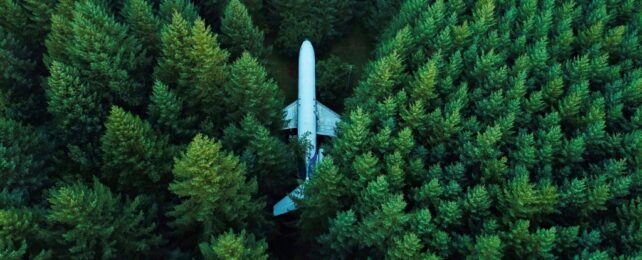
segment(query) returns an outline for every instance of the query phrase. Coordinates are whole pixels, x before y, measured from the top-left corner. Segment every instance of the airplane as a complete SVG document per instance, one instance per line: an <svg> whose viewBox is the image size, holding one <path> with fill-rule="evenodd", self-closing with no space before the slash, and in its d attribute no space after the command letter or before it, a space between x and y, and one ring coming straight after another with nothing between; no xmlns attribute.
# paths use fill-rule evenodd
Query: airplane
<svg viewBox="0 0 642 260"><path fill-rule="evenodd" d="M310 144L306 152L305 159L305 182L299 186L274 205L273 210L273 215L278 216L294 210L298 207L291 197L298 198L303 198L303 185L312 178L314 165L322 160L323 156L323 149L317 150L317 135L323 135L332 137L336 136L336 124L341 120L338 114L316 100L316 94L315 53L311 42L305 39L300 47L298 63L298 99L283 109L285 120L284 130L298 128L297 134L298 138Z"/></svg>

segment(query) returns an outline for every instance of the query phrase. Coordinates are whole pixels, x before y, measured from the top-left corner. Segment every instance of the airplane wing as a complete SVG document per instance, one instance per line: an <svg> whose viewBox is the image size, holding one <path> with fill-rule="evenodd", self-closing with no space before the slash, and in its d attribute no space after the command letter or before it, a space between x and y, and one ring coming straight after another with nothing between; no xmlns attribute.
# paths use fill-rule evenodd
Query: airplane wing
<svg viewBox="0 0 642 260"><path fill-rule="evenodd" d="M321 135L332 136L332 137L336 136L336 127L337 123L341 120L339 115L333 111L329 108L317 101L317 114L318 112L317 121L317 134Z"/></svg>
<svg viewBox="0 0 642 260"><path fill-rule="evenodd" d="M296 209L297 207L296 203L292 200L292 197L297 198L303 198L303 186L301 185L294 190L274 205L273 210L273 215L276 216L281 215L287 213Z"/></svg>
<svg viewBox="0 0 642 260"><path fill-rule="evenodd" d="M284 120L284 125L283 129L290 129L297 128L297 113L298 109L297 106L298 104L296 100L294 102L284 108L283 111L285 117Z"/></svg>

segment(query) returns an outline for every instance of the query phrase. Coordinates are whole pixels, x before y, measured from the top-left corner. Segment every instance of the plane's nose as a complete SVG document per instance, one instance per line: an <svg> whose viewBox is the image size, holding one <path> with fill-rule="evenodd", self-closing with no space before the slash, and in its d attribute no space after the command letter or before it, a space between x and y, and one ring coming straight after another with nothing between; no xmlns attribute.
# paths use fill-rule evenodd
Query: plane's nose
<svg viewBox="0 0 642 260"><path fill-rule="evenodd" d="M307 49L308 48L313 49L312 43L306 38L302 43L301 48L301 50Z"/></svg>

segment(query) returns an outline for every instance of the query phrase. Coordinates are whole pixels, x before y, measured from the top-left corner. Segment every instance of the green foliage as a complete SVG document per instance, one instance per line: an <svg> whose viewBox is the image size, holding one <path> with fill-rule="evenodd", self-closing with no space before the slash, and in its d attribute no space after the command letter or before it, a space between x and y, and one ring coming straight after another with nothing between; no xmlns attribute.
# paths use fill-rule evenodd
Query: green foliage
<svg viewBox="0 0 642 260"><path fill-rule="evenodd" d="M321 258L338 259L552 259L634 259L642 257L642 48L639 43L642 25L640 1L466 0L317 1L301 0L0 0L0 259L168 258L173 259ZM318 57L318 99L336 111L344 111L335 137L318 139L326 158L315 165L315 176L301 184L305 197L292 199L299 205L295 215L267 219L269 208L297 185L296 169L304 166L307 141L292 136L288 145L282 132L284 99L277 78L296 77L295 56L302 40L311 39ZM345 61L356 60L348 50L358 40L373 40L372 60L361 69ZM370 34L360 34L362 25Z"/></svg>
<svg viewBox="0 0 642 260"><path fill-rule="evenodd" d="M162 0L159 7L159 16L161 20L162 24L168 24L172 23L172 20L175 13L178 13L185 20L191 24L199 18L198 11L195 5L191 1L187 0Z"/></svg>
<svg viewBox="0 0 642 260"><path fill-rule="evenodd" d="M335 110L341 110L345 98L349 97L357 83L359 76L359 70L355 65L345 62L335 55L331 55L331 56L318 62L316 66L317 70L316 75L317 75L316 84L317 92L321 101L328 106Z"/></svg>
<svg viewBox="0 0 642 260"><path fill-rule="evenodd" d="M54 61L50 68L51 75L48 79L48 87L46 91L48 102L48 111L53 115L53 120L59 129L57 133L61 141L65 144L71 160L87 168L95 166L98 160L98 145L99 137L102 133L104 129L103 121L107 114L107 109L99 94L81 80L80 72L75 68L56 61Z"/></svg>
<svg viewBox="0 0 642 260"><path fill-rule="evenodd" d="M298 202L302 207L311 209L302 212L301 216L298 223L304 235L308 236L308 238L314 238L323 232L329 225L329 219L333 217L336 210L342 206L341 199L343 194L347 193L346 187L342 176L338 175L337 169L331 157L327 157L315 168L315 176L305 187L304 194L325 194L322 196L317 196L302 200Z"/></svg>
<svg viewBox="0 0 642 260"><path fill-rule="evenodd" d="M143 190L151 192L164 190L169 178L172 154L165 139L159 137L152 129L150 124L114 105L105 124L106 130L104 135L101 139L102 163L102 170L103 178L120 192L125 192L129 194L134 194Z"/></svg>
<svg viewBox="0 0 642 260"><path fill-rule="evenodd" d="M502 258L502 247L500 238L495 235L490 236L478 236L475 243L474 252L471 256L471 259L498 259Z"/></svg>
<svg viewBox="0 0 642 260"><path fill-rule="evenodd" d="M280 52L289 56L295 56L302 41L308 39L318 48L325 48L324 42L342 35L348 23L352 18L354 14L355 1L335 0L321 1L299 0L295 1L281 0L271 0L269 2L273 11L273 15L279 23L277 39L276 42L277 48Z"/></svg>
<svg viewBox="0 0 642 260"><path fill-rule="evenodd" d="M204 238L219 234L230 228L234 228L240 230L246 228L255 228L262 220L262 210L265 204L255 197L257 189L256 179L246 179L246 166L239 162L239 158L223 150L220 143L198 133L186 150L175 162L173 171L174 179L168 189L182 200L167 214L173 218L172 226L180 232L195 232Z"/></svg>
<svg viewBox="0 0 642 260"><path fill-rule="evenodd" d="M42 89L38 87L38 68L35 56L39 54L36 49L25 44L26 40L19 38L19 31L9 31L0 25L0 58L3 62L0 66L0 96L4 96L7 101L3 102L2 115L16 119L34 121L39 117L44 110Z"/></svg>
<svg viewBox="0 0 642 260"><path fill-rule="evenodd" d="M400 56L395 52L393 52L381 59L376 61L368 67L364 73L364 79L359 82L354 95L346 101L346 105L347 109L353 109L358 106L368 109L375 105L375 101L392 95L394 89L399 82L398 82L403 76L403 65Z"/></svg>
<svg viewBox="0 0 642 260"><path fill-rule="evenodd" d="M36 50L41 51L43 40L49 31L50 27L49 19L53 9L57 2L54 0L24 0L20 1L12 0L2 0L0 3L0 26L8 31L16 34L24 43L36 48Z"/></svg>
<svg viewBox="0 0 642 260"><path fill-rule="evenodd" d="M153 87L152 95L150 98L150 102L148 109L149 120L157 130L168 135L173 142L179 142L191 139L194 134L194 126L196 123L196 118L192 115L186 115L183 105L184 101L180 98L162 82L156 81Z"/></svg>
<svg viewBox="0 0 642 260"><path fill-rule="evenodd" d="M22 259L23 255L32 258L44 257L50 254L50 252L42 249L45 238L43 230L39 223L41 221L39 213L27 208L18 208L8 207L0 210L0 235L3 237L0 240L1 255L5 258L10 259Z"/></svg>
<svg viewBox="0 0 642 260"><path fill-rule="evenodd" d="M120 100L131 106L137 106L142 104L145 92L144 85L145 75L141 74L149 64L141 45L138 39L128 34L128 27L120 23L107 11L103 5L94 3L90 0L76 3L71 14L55 14L52 18L52 32L48 37L46 44L49 52L48 59L50 63L57 61L77 69L82 83L89 85L98 92L101 99L109 103L116 100Z"/></svg>
<svg viewBox="0 0 642 260"><path fill-rule="evenodd" d="M268 128L264 127L255 117L250 114L243 118L238 125L231 125L225 129L222 142L225 147L239 155L241 160L247 167L248 176L257 177L258 187L258 191L262 194L267 194L269 198L280 199L285 194L289 193L295 182L295 163L292 159L294 156L292 151L288 149L288 146L276 136L271 134Z"/></svg>
<svg viewBox="0 0 642 260"><path fill-rule="evenodd" d="M249 52L252 56L264 59L269 51L264 45L264 35L263 31L254 25L252 18L248 12L248 10L240 0L231 0L227 5L221 19L221 29L222 35L221 39L222 45L229 50L233 58L239 57L245 51Z"/></svg>
<svg viewBox="0 0 642 260"><path fill-rule="evenodd" d="M428 251L424 257L487 259L508 258L601 258L632 257L638 253L639 225L614 212L637 205L639 174L639 88L638 47L632 47L638 40L639 19L631 19L633 2L617 7L605 1L430 1L408 0L396 5L399 11L381 31L373 59L366 67L353 95L346 100L346 112L328 154L334 159L330 176L334 182L311 182L302 203L300 226L305 235L318 238L314 244L323 256L390 258L413 258ZM370 8L374 10L383 4L375 2Z"/></svg>
<svg viewBox="0 0 642 260"><path fill-rule="evenodd" d="M146 0L127 0L125 3L121 11L122 15L129 26L130 32L138 38L141 44L142 44L148 55L156 55L160 48L160 39L159 35L160 29L160 21L155 15L151 4Z"/></svg>
<svg viewBox="0 0 642 260"><path fill-rule="evenodd" d="M244 52L231 66L229 80L224 87L225 98L226 122L240 122L246 114L250 114L254 116L258 122L266 126L272 130L280 129L283 124L282 108L284 107L284 103L283 96L275 81L268 77L267 71L259 62L248 53Z"/></svg>
<svg viewBox="0 0 642 260"><path fill-rule="evenodd" d="M149 254L162 243L162 238L155 233L156 225L149 220L154 216L154 209L148 210L143 197L137 197L133 200L125 199L118 195L114 195L108 188L95 179L91 188L79 183L62 186L54 189L49 195L48 200L50 208L47 214L47 222L55 227L54 234L55 242L58 246L54 249L58 255L68 258L78 259L95 258L111 259L127 256L142 257Z"/></svg>
<svg viewBox="0 0 642 260"><path fill-rule="evenodd" d="M380 32L397 13L402 2L405 2L401 0L378 0L374 1L364 1L358 4L358 8L365 8L362 20L367 29L377 35L378 32Z"/></svg>
<svg viewBox="0 0 642 260"><path fill-rule="evenodd" d="M262 240L256 240L252 234L248 234L243 230L238 234L231 231L226 232L216 237L213 237L209 243L203 243L199 244L200 251L204 258L205 259L246 259L267 260L268 256L266 252L267 248L267 243Z"/></svg>
<svg viewBox="0 0 642 260"><path fill-rule="evenodd" d="M180 13L174 13L171 24L164 26L161 32L161 54L155 70L155 77L177 91L177 96L185 100L185 107L187 111L200 117L201 120L208 119L215 123L221 123L223 107L220 101L223 97L223 83L229 78L226 64L229 54L218 46L218 38L201 19L197 19L192 26Z"/></svg>
<svg viewBox="0 0 642 260"><path fill-rule="evenodd" d="M50 181L52 170L49 154L52 150L52 145L47 140L46 135L30 126L11 119L4 118L0 118L0 172L2 173L0 189L17 190L24 191L33 196L37 196L41 191Z"/></svg>

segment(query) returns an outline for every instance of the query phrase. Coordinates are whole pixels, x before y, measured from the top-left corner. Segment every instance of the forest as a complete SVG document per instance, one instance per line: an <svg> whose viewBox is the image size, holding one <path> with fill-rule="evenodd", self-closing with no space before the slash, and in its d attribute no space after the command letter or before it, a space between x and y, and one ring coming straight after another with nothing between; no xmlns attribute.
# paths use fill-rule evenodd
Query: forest
<svg viewBox="0 0 642 260"><path fill-rule="evenodd" d="M642 0L103 0L0 0L0 259L558 259L642 259ZM316 50L317 99L342 115L335 138L322 139L325 158L314 166L314 177L305 183L298 177L307 144L284 128L283 108L296 99L297 59L300 43L309 38ZM301 183L304 188L296 211L275 218L271 207Z"/></svg>

